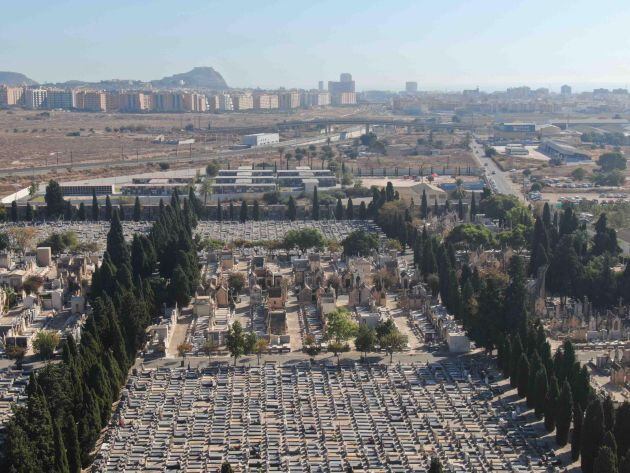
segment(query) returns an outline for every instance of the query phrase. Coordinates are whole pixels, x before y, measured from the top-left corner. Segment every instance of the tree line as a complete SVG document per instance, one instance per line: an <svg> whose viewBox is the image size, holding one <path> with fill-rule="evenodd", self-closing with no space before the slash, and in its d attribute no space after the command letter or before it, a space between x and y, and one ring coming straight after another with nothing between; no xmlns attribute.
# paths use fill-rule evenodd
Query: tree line
<svg viewBox="0 0 630 473"><path fill-rule="evenodd" d="M163 207L148 236L134 236L131 246L125 241L118 212L114 209L102 265L94 273L89 295L92 312L87 318L79 343L70 336L62 342L61 362L47 365L31 375L26 391L27 399L24 407L16 407L14 414L7 423L5 454L2 459L2 471L21 473L40 471L64 473L69 472L78 473L92 462L91 454L101 431L109 421L112 405L116 401L138 350L145 342L145 330L163 303L185 305L198 285L199 265L192 235L196 217L187 198L182 203L175 192L170 204Z"/></svg>

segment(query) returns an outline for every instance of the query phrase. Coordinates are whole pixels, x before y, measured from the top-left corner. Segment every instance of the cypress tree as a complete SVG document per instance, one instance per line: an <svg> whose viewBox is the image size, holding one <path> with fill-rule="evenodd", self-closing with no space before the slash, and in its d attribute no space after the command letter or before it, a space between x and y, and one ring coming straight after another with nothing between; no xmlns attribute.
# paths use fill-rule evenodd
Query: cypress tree
<svg viewBox="0 0 630 473"><path fill-rule="evenodd" d="M248 207L246 201L243 200L241 204L239 218L239 222L244 223L248 218Z"/></svg>
<svg viewBox="0 0 630 473"><path fill-rule="evenodd" d="M421 200L420 217L423 219L427 219L428 215L428 204L427 200L426 191L423 189Z"/></svg>
<svg viewBox="0 0 630 473"><path fill-rule="evenodd" d="M612 400L610 396L606 396L602 404L602 407L604 415L604 427L605 431L610 432L614 431L615 409Z"/></svg>
<svg viewBox="0 0 630 473"><path fill-rule="evenodd" d="M513 339L511 356L510 365L510 381L511 387L516 387L518 384L519 362L522 354L523 354L523 348L520 336L518 332Z"/></svg>
<svg viewBox="0 0 630 473"><path fill-rule="evenodd" d="M571 421L573 401L571 392L571 388L567 380L565 380L560 395L557 405L556 414L556 443L561 447L567 444Z"/></svg>
<svg viewBox="0 0 630 473"><path fill-rule="evenodd" d="M354 206L352 200L352 198L349 198L347 203L346 210L346 219L350 220L354 219Z"/></svg>
<svg viewBox="0 0 630 473"><path fill-rule="evenodd" d="M55 471L59 473L69 473L69 466L65 448L64 441L60 428L57 422L54 422L53 432L53 436L55 453Z"/></svg>
<svg viewBox="0 0 630 473"><path fill-rule="evenodd" d="M336 220L342 220L344 215L344 209L340 197L338 197L335 210L335 216Z"/></svg>
<svg viewBox="0 0 630 473"><path fill-rule="evenodd" d="M29 222L33 221L34 219L34 214L32 205L31 205L29 201L26 206L25 216L25 220Z"/></svg>
<svg viewBox="0 0 630 473"><path fill-rule="evenodd" d="M74 207L73 206L69 201L65 201L64 206L64 214L63 216L64 220L69 221L73 220Z"/></svg>
<svg viewBox="0 0 630 473"><path fill-rule="evenodd" d="M559 392L558 385L556 377L553 374L550 379L549 384L545 405L544 413L545 413L544 425L547 432L551 432L555 429L556 425L556 406L558 402Z"/></svg>
<svg viewBox="0 0 630 473"><path fill-rule="evenodd" d="M535 382L535 397L534 399L535 413L538 419L542 418L545 408L545 404L547 395L548 387L548 382L547 373L543 364L539 369L536 375Z"/></svg>
<svg viewBox="0 0 630 473"><path fill-rule="evenodd" d="M133 213L133 220L136 222L140 221L141 219L142 210L139 198L140 197L136 196L134 204Z"/></svg>
<svg viewBox="0 0 630 473"><path fill-rule="evenodd" d="M609 448L613 453L616 457L618 452L617 447L617 446L614 435L610 431L606 431L602 440L601 447L605 446Z"/></svg>
<svg viewBox="0 0 630 473"><path fill-rule="evenodd" d="M438 216L439 214L439 208L438 204L437 197L435 197L434 202L434 206L433 210L434 216Z"/></svg>
<svg viewBox="0 0 630 473"><path fill-rule="evenodd" d="M72 415L68 415L65 419L64 432L64 443L66 447L68 470L71 473L81 473L81 454L76 425Z"/></svg>
<svg viewBox="0 0 630 473"><path fill-rule="evenodd" d="M617 462L616 457L614 453L610 448L606 446L602 446L599 450L593 466L593 473L618 473Z"/></svg>
<svg viewBox="0 0 630 473"><path fill-rule="evenodd" d="M12 222L17 222L18 220L18 209L16 200L13 200L11 204L10 214Z"/></svg>
<svg viewBox="0 0 630 473"><path fill-rule="evenodd" d="M297 211L295 203L293 196L289 196L288 202L287 205L287 218L291 221L296 221Z"/></svg>
<svg viewBox="0 0 630 473"><path fill-rule="evenodd" d="M99 221L100 211L95 189L93 189L92 194L92 206L91 210L92 212L92 221Z"/></svg>
<svg viewBox="0 0 630 473"><path fill-rule="evenodd" d="M312 212L312 219L317 221L320 217L320 210L319 206L318 193L317 186L315 186L314 189L313 193Z"/></svg>
<svg viewBox="0 0 630 473"><path fill-rule="evenodd" d="M78 209L77 215L77 219L81 221L85 221L86 220L86 216L85 207L83 202L81 202Z"/></svg>
<svg viewBox="0 0 630 473"><path fill-rule="evenodd" d="M111 221L112 217L112 213L113 213L111 201L109 195L107 195L106 198L105 206L106 212L106 219L107 221Z"/></svg>
<svg viewBox="0 0 630 473"><path fill-rule="evenodd" d="M574 462L579 458L581 445L581 441L583 418L583 413L581 407L578 403L575 403L573 410L573 428L571 438L571 457Z"/></svg>
<svg viewBox="0 0 630 473"><path fill-rule="evenodd" d="M363 220L367 219L367 209L366 205L364 201L361 201L359 208L359 219Z"/></svg>
<svg viewBox="0 0 630 473"><path fill-rule="evenodd" d="M260 212L258 200L254 200L253 204L253 208L252 217L254 221L259 221L260 219Z"/></svg>
<svg viewBox="0 0 630 473"><path fill-rule="evenodd" d="M518 371L517 388L518 396L522 398L526 396L527 392L529 373L529 363L526 354L522 352L518 365Z"/></svg>
<svg viewBox="0 0 630 473"><path fill-rule="evenodd" d="M5 459L9 465L6 471L13 471L17 473L28 473L38 471L37 459L33 451L32 446L27 433L22 426L28 424L27 415L24 409L18 409L12 419L7 423L6 432L6 439L4 445Z"/></svg>
<svg viewBox="0 0 630 473"><path fill-rule="evenodd" d="M217 212L216 217L217 221L221 222L223 217L223 214L221 205L221 201L222 200L218 199L217 206Z"/></svg>
<svg viewBox="0 0 630 473"><path fill-rule="evenodd" d="M619 453L622 454L626 451L629 461L630 459L630 404L626 401L617 408L615 418L613 434L614 433Z"/></svg>
<svg viewBox="0 0 630 473"><path fill-rule="evenodd" d="M229 206L229 219L230 221L234 221L235 211L234 206L232 201L230 201Z"/></svg>
<svg viewBox="0 0 630 473"><path fill-rule="evenodd" d="M121 202L119 205L119 219L122 221L124 221L126 218L123 205Z"/></svg>
<svg viewBox="0 0 630 473"><path fill-rule="evenodd" d="M581 450L581 467L583 473L593 473L594 462L604 435L604 416L602 406L600 400L595 397L587 407L582 427Z"/></svg>
<svg viewBox="0 0 630 473"><path fill-rule="evenodd" d="M475 194L471 193L470 213L470 221L473 222L474 220L475 215L477 214L477 210Z"/></svg>
<svg viewBox="0 0 630 473"><path fill-rule="evenodd" d="M461 197L458 200L458 208L457 206L458 219L461 221L463 221L465 216L464 214L464 210L463 203Z"/></svg>
<svg viewBox="0 0 630 473"><path fill-rule="evenodd" d="M123 233L122 225L118 216L118 212L114 211L111 222L110 229L107 236L107 250L112 262L116 268L120 268L123 264L127 264L129 261L129 254Z"/></svg>

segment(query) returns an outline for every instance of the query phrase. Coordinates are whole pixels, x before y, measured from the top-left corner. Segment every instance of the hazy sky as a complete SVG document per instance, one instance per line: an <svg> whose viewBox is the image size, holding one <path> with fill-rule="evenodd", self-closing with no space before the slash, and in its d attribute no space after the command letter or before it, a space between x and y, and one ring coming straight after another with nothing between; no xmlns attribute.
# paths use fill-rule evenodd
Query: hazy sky
<svg viewBox="0 0 630 473"><path fill-rule="evenodd" d="M289 1L132 0L32 0L26 3L10 1L3 5L0 23L0 69L21 72L38 81L93 80L113 78L154 79L206 65L215 67L232 87L316 87L318 80L335 80L340 72L352 72L359 90L376 89L402 90L405 80L417 80L420 88L430 90L480 86L487 90L522 84L557 87L565 82L581 88L630 84L630 10L627 0L422 0L339 0Z"/></svg>

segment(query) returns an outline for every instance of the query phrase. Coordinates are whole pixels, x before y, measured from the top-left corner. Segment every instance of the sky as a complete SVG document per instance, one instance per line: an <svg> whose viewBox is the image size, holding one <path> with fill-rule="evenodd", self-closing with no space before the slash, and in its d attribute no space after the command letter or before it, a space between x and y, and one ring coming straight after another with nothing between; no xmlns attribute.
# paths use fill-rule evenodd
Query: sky
<svg viewBox="0 0 630 473"><path fill-rule="evenodd" d="M0 70L20 72L40 82L58 82L72 79L92 81L116 78L150 80L190 70L194 66L211 66L221 73L230 86L272 88L283 87L316 88L318 80L337 80L340 72L352 72L358 90L403 90L405 81L416 80L421 90L456 90L478 86L485 91L521 85L557 88L566 82L577 90L630 84L630 10L626 0L368 0L286 0L225 1L199 0L109 0L105 3L91 0L30 0L27 5L13 1L3 6L0 24Z"/></svg>

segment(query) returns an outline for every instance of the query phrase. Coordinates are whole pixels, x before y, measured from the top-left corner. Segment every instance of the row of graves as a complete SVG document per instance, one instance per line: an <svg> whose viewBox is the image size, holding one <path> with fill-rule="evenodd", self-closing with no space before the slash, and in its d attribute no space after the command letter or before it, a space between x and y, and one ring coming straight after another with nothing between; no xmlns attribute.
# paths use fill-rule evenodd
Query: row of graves
<svg viewBox="0 0 630 473"><path fill-rule="evenodd" d="M268 362L261 366L214 366L199 370L176 368L147 369L132 374L98 452L92 471L178 471L195 472L218 471L225 461L236 471L305 472L361 471L374 473L427 471L432 457L437 456L447 471L546 472L551 467L547 455L550 448L537 430L500 396L501 388L488 384L488 368L482 369L469 359L428 364L371 365L357 364L312 364L306 361L289 366Z"/></svg>
<svg viewBox="0 0 630 473"><path fill-rule="evenodd" d="M249 221L241 223L234 221L199 221L195 232L202 237L206 237L228 243L239 241L282 241L289 231L310 228L318 229L326 239L332 239L340 242L353 231L361 229L374 233L381 233L380 228L371 221L363 220L347 220L343 221L329 220L314 221L310 220L302 221Z"/></svg>

